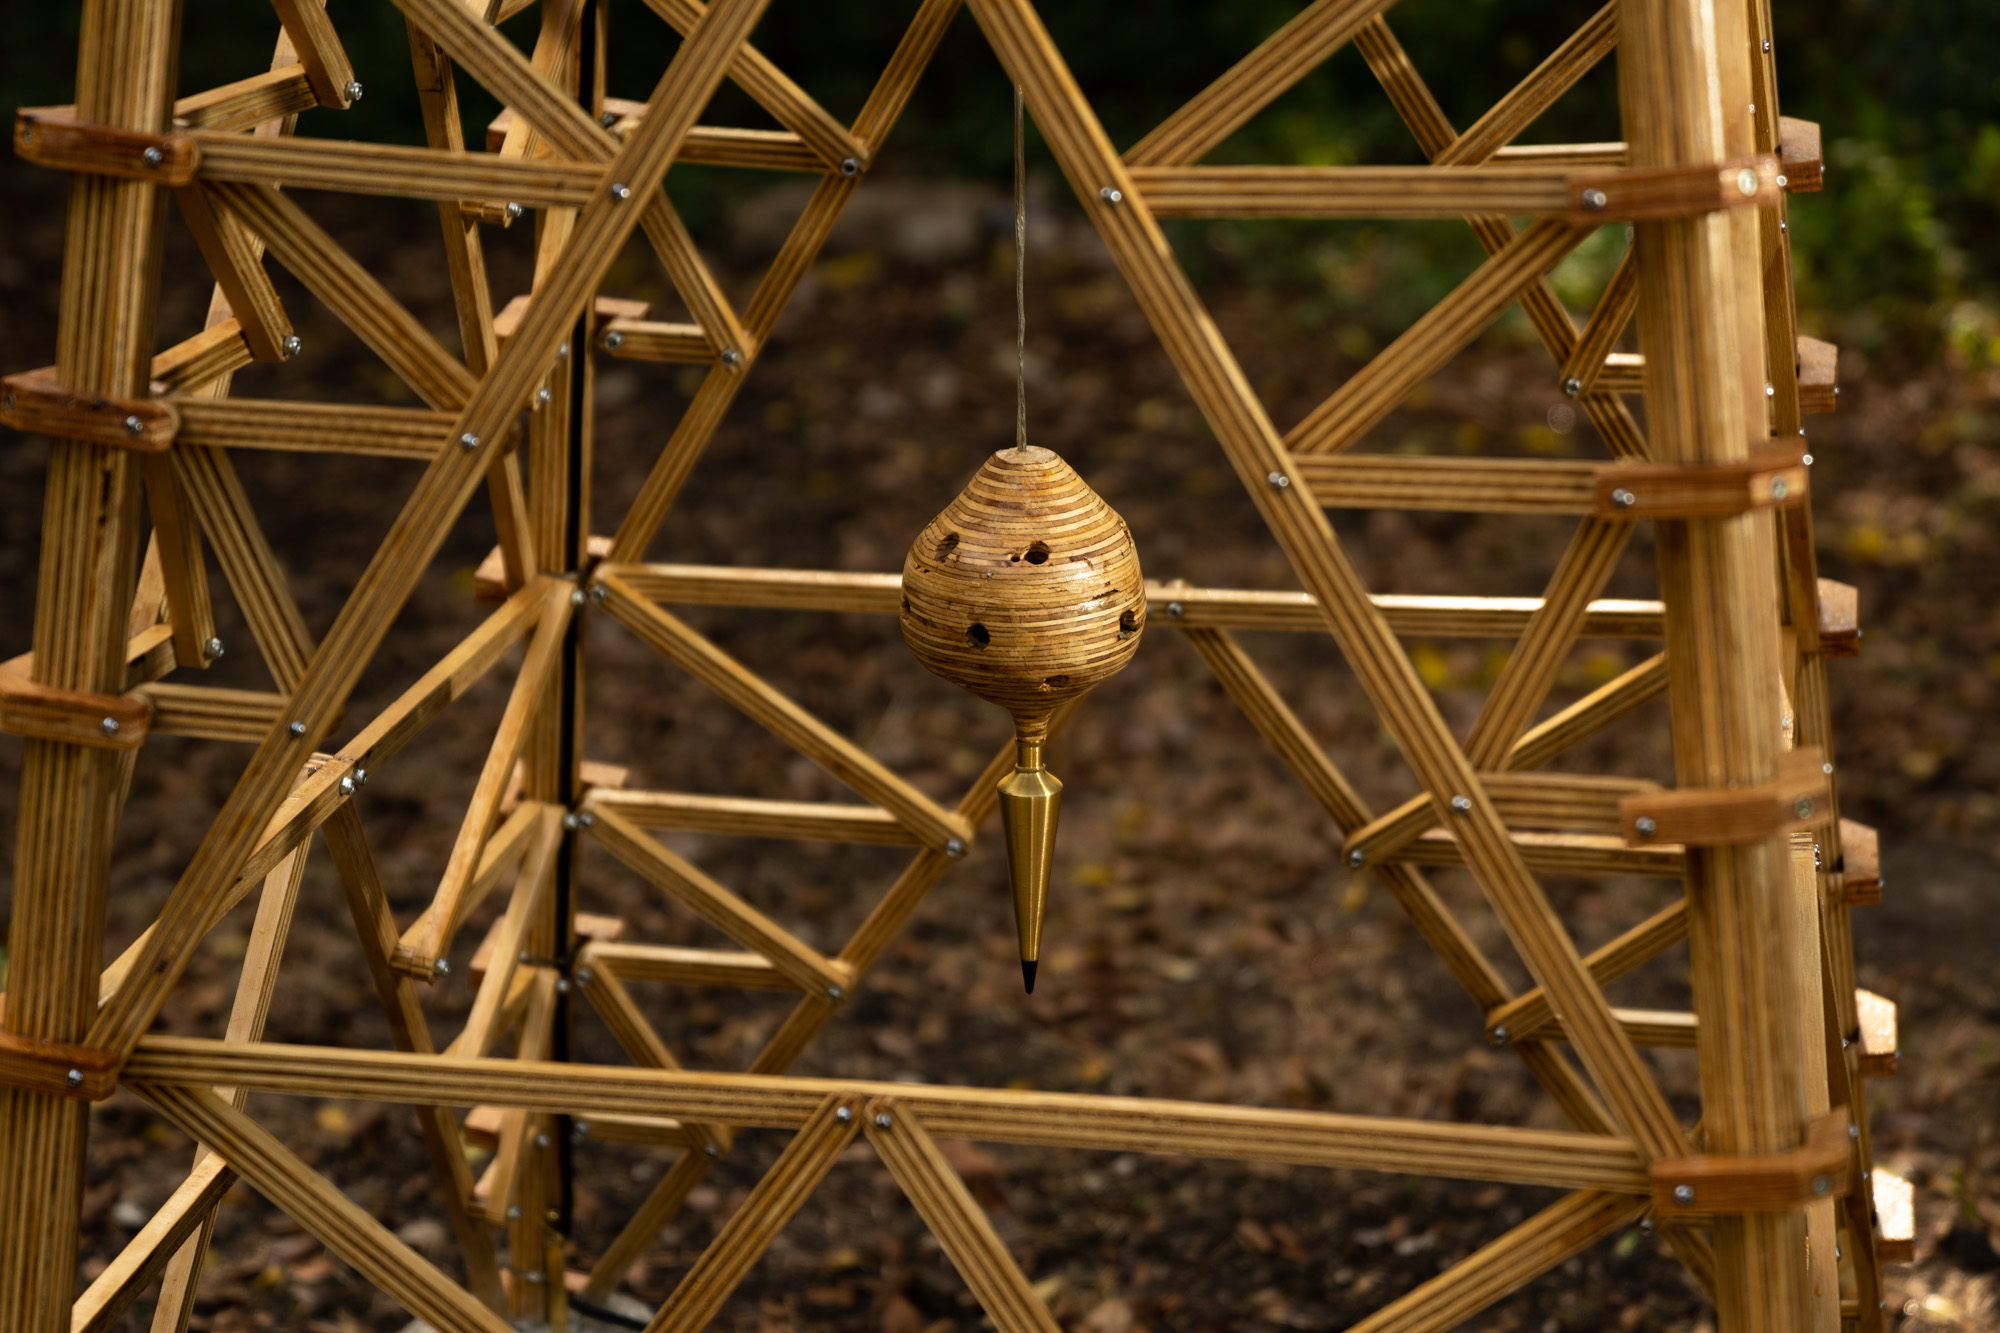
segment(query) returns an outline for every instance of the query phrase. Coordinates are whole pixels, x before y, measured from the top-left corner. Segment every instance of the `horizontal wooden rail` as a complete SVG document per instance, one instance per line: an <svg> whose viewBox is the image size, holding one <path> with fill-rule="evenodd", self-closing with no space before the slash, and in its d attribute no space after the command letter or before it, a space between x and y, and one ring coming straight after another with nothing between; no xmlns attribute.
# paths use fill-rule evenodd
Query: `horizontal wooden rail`
<svg viewBox="0 0 2000 1333"><path fill-rule="evenodd" d="M585 800L584 810L612 810L636 826L765 838L890 845L919 845L920 839L886 810L874 806L773 800L654 791L597 791Z"/></svg>
<svg viewBox="0 0 2000 1333"><path fill-rule="evenodd" d="M172 400L181 416L179 443L230 448L332 453L428 460L446 445L451 414L424 409L236 398L185 397Z"/></svg>
<svg viewBox="0 0 2000 1333"><path fill-rule="evenodd" d="M676 160L683 163L808 173L826 172L828 166L797 134L787 130L746 129L697 125L691 129ZM606 113L618 117L608 127L612 136L622 141L643 122L644 103L628 99L607 97L604 102ZM498 153L515 118L512 108L503 108L487 126L487 151Z"/></svg>

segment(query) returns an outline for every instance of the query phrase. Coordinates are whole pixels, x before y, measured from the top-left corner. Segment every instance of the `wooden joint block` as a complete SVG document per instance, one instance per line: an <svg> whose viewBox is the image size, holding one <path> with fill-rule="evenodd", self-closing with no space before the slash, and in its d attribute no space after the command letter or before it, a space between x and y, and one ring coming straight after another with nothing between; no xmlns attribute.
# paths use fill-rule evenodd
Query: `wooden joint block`
<svg viewBox="0 0 2000 1333"><path fill-rule="evenodd" d="M1802 504L1808 495L1807 468L1798 450L1781 454L1761 451L1746 459L1719 463L1683 465L1623 462L1601 468L1596 478L1596 515L1602 518L1631 519L1677 519L1727 517L1761 509Z"/></svg>
<svg viewBox="0 0 2000 1333"><path fill-rule="evenodd" d="M1686 217L1736 207L1776 204L1782 191L1777 181L1782 174L1777 157L1764 155L1728 163L1579 174L1568 179L1568 220L1577 224Z"/></svg>
<svg viewBox="0 0 2000 1333"><path fill-rule="evenodd" d="M184 134L162 135L89 123L47 108L23 108L16 113L14 148L18 157L48 168L121 177L172 186L189 184L197 174L200 154L196 141Z"/></svg>
<svg viewBox="0 0 2000 1333"><path fill-rule="evenodd" d="M1865 989L1856 988L1857 1032L1849 1038L1850 1046L1858 1048L1858 1073L1863 1077L1888 1077L1898 1073L1900 1061L1897 1006L1895 1002Z"/></svg>
<svg viewBox="0 0 2000 1333"><path fill-rule="evenodd" d="M82 441L152 453L163 452L171 446L180 428L180 413L172 403L158 399L133 399L70 391L60 386L53 368L47 367L4 377L0 382L0 423L23 433Z"/></svg>
<svg viewBox="0 0 2000 1333"><path fill-rule="evenodd" d="M1801 412L1805 414L1826 414L1836 410L1839 398L1837 345L1800 334L1796 339L1796 366Z"/></svg>
<svg viewBox="0 0 2000 1333"><path fill-rule="evenodd" d="M1634 848L1675 843L1695 846L1752 842L1824 823L1832 815L1830 767L1817 747L1790 751L1780 757L1777 776L1768 782L1741 788L1692 788L1634 793L1620 799L1619 812L1626 844Z"/></svg>
<svg viewBox="0 0 2000 1333"><path fill-rule="evenodd" d="M1914 1190L1910 1182L1878 1167L1872 1171L1870 1181L1879 1260L1885 1264L1906 1264L1914 1262Z"/></svg>
<svg viewBox="0 0 2000 1333"><path fill-rule="evenodd" d="M1820 125L1816 122L1780 116L1778 153L1785 182L1783 188L1789 193L1817 192L1823 187L1823 163Z"/></svg>
<svg viewBox="0 0 2000 1333"><path fill-rule="evenodd" d="M78 1045L43 1040L0 1032L0 1086L91 1101L103 1101L115 1091L120 1061L117 1052Z"/></svg>
<svg viewBox="0 0 2000 1333"><path fill-rule="evenodd" d="M1836 867L1842 900L1849 906L1877 905L1882 900L1882 883L1879 865L1879 841L1877 831L1872 827L1844 818L1840 822L1840 859Z"/></svg>
<svg viewBox="0 0 2000 1333"><path fill-rule="evenodd" d="M650 308L648 302L599 295L593 304L591 312L594 337L611 321L622 319L641 320ZM496 343L503 349L526 315L531 297L525 294L512 298L494 317L493 325Z"/></svg>
<svg viewBox="0 0 2000 1333"><path fill-rule="evenodd" d="M1841 1106L1809 1123L1801 1147L1770 1155L1706 1155L1654 1161L1649 1169L1655 1215L1662 1220L1740 1213L1785 1211L1843 1195L1848 1189L1856 1155L1849 1108Z"/></svg>
<svg viewBox="0 0 2000 1333"><path fill-rule="evenodd" d="M136 749L145 739L152 711L144 699L57 688L41 684L9 665L0 669L0 731L25 737L114 750Z"/></svg>
<svg viewBox="0 0 2000 1333"><path fill-rule="evenodd" d="M1860 628L1858 622L1858 592L1853 586L1821 577L1817 582L1818 593L1820 654L1826 657L1854 657L1859 655Z"/></svg>
<svg viewBox="0 0 2000 1333"><path fill-rule="evenodd" d="M505 584L504 556L500 547L496 545L476 568L474 576L474 592L476 600L497 605L505 602L510 594ZM589 569L610 555L612 548L612 538L602 535L592 535L587 542L586 582Z"/></svg>
<svg viewBox="0 0 2000 1333"><path fill-rule="evenodd" d="M623 937L627 925L622 918L608 915L579 912L574 915L575 932L579 942L579 952L593 942L615 942ZM504 923L504 917L496 917L469 963L471 985L475 988L481 984L491 959L497 937Z"/></svg>

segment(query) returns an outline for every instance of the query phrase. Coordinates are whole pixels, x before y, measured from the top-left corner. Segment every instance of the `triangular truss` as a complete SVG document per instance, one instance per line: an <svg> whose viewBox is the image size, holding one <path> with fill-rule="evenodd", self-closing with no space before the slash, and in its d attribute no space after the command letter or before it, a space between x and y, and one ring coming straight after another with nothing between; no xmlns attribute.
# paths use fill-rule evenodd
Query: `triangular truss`
<svg viewBox="0 0 2000 1333"><path fill-rule="evenodd" d="M78 197L77 273L121 275L83 293L65 321L97 319L52 372L10 379L10 421L74 388L53 462L36 657L6 665L10 728L32 734L0 1085L0 1168L23 1211L0 1236L0 1324L40 1332L68 1319L75 1181L46 1142L80 1143L74 1096L132 1088L206 1147L187 1182L75 1305L74 1328L106 1328L163 1271L162 1321L184 1314L220 1196L238 1174L434 1328L493 1330L561 1299L548 1141L567 1122L681 1154L584 1281L602 1298L744 1127L789 1128L796 1136L649 1326L702 1327L857 1133L865 1133L998 1327L1056 1326L932 1136L1336 1165L1555 1186L1574 1191L1358 1326L1443 1328L1650 1211L1734 1328L1765 1327L1752 1305L1778 1291L1771 1327L1803 1327L1807 1249L1827 1290L1837 1234L1856 1325L1880 1328L1875 1225L1847 914L1873 834L1828 821L1832 784L1781 755L1830 755L1824 664L1852 631L1814 576L1801 462L1747 449L1804 435L1784 225L1785 145L1768 58L1704 49L1678 0L1607 5L1463 133L1452 127L1373 0L1318 0L1120 156L1026 0L973 0L970 7L1304 588L1288 595L1156 583L1148 592L1343 835L1346 863L1375 874L1575 1129L1547 1132L1118 1098L805 1080L786 1072L992 813L1006 752L947 810L671 614L677 602L895 613L896 576L648 564L644 555L960 6L924 0L854 124L841 125L748 42L765 0L646 0L685 40L645 103L593 100L602 0L547 0L531 54L493 26L525 3L404 0L427 148L291 138L296 113L359 96L334 26L313 0L274 0L284 30L268 73L167 106L140 103L171 66L172 3L158 0L117 30L85 26L85 56L103 66L74 107L23 113L22 151L103 185ZM1170 251L1159 217L1466 217L1488 260L1299 422L1274 424ZM600 610L863 800L831 805L626 789L576 752L577 621ZM129 687L150 730L257 742L254 754L158 920L87 995L119 760L139 738L76 722ZM1363 455L1354 446L1514 303L1612 456L1599 462ZM323 642L312 642L228 458L239 447L362 452L423 462L416 487ZM416 1105L468 1277L460 1288L243 1114L246 1092L326 1089ZM368 778L519 642L527 647L433 902L406 928L392 918L354 800ZM1371 597L1325 516L1335 506L1574 516L1578 526L1540 599ZM824 954L646 833L661 828L916 847L908 865L839 953ZM312 833L333 856L399 1052L277 1046L259 1038ZM1430 160L1421 168L1201 167L1200 159L1351 40ZM389 709L322 754L354 685L457 516L483 482L501 541L481 580L499 606ZM1396 810L1371 811L1233 636L1241 629L1331 632L1423 788ZM816 174L816 191L747 304L734 309L661 188L676 160ZM287 186L438 200L464 355L455 357L293 200ZM598 355L702 366L694 398L611 537L589 535L587 396ZM327 305L427 406L394 408L230 398L232 372L297 351L267 256ZM685 1071L631 996L630 981L759 987L799 996L746 1074ZM586 836L742 947L728 952L630 943L559 912L573 837ZM165 183L218 281L208 327L133 377L159 258L140 203ZM261 884L257 922L224 1042L145 1035L203 936ZM1583 957L1538 883L1547 872L1684 879L1690 896ZM1673 701L1681 788L1538 769L1663 694ZM1408 636L1512 639L1514 647L1465 741L1453 737L1402 642ZM1623 40L1630 144L1510 145ZM276 692L207 690L158 678L215 658L202 540L240 601ZM507 902L480 955L471 1017L440 1051L419 1002L472 909L496 892ZM1424 878L1428 865L1469 867L1536 984L1517 995ZM1547 281L1550 270L1605 222L1634 222L1639 234L1581 329ZM1695 1013L1615 1010L1602 988L1685 939L1696 953ZM1665 640L1667 649L1545 718L1548 695L1581 636ZM599 290L614 256L640 231L689 315L670 323ZM1707 1101L1700 1142L1675 1118L1638 1051L1644 1044L1701 1045ZM534 213L534 290L495 313L479 236ZM572 989L590 1002L634 1067L552 1065L556 1013ZM1713 90L1677 82L1696 57L1721 61L1755 98L1749 123L1684 144ZM1662 524L1664 601L1599 598L1640 519ZM735 81L783 128L751 131L697 123L721 81ZM460 70L503 102L484 151L467 152L453 84ZM493 1166L474 1181L460 1130L494 1144ZM1745 357L1767 365L1769 403L1743 392ZM141 569L134 534L142 489L155 532ZM1636 316L1651 359L1613 351ZM1650 392L1649 443L1622 395ZM1739 270L1752 300L1717 287Z"/></svg>

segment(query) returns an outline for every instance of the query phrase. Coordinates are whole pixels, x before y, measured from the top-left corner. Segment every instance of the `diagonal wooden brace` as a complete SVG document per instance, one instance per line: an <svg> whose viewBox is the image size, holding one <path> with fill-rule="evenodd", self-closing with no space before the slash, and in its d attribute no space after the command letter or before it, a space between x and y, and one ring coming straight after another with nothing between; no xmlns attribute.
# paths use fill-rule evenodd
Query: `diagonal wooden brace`
<svg viewBox="0 0 2000 1333"><path fill-rule="evenodd" d="M23 433L83 441L149 453L165 452L172 444L180 427L180 413L172 403L157 399L135 399L70 391L59 384L54 367L45 367L0 378L0 423Z"/></svg>
<svg viewBox="0 0 2000 1333"><path fill-rule="evenodd" d="M1656 1218L1664 1220L1741 1213L1783 1211L1842 1196L1847 1191L1854 1162L1856 1140L1848 1106L1842 1105L1807 1124L1804 1143L1796 1149L1768 1155L1708 1155L1656 1160L1649 1167Z"/></svg>
<svg viewBox="0 0 2000 1333"><path fill-rule="evenodd" d="M1776 205L1782 193L1781 170L1775 156L1763 155L1733 162L1622 170L1573 176L1568 185L1569 220L1578 223L1645 220L1686 217L1737 207Z"/></svg>
<svg viewBox="0 0 2000 1333"><path fill-rule="evenodd" d="M1769 782L1742 788L1690 788L1635 793L1619 800L1620 817L1627 846L1637 847L1677 843L1697 846L1752 842L1828 822L1835 814L1831 796L1831 767L1818 747L1789 751L1779 759L1777 775Z"/></svg>
<svg viewBox="0 0 2000 1333"><path fill-rule="evenodd" d="M48 108L23 108L17 112L14 133L14 153L23 159L48 168L122 177L167 185L185 185L193 179L199 166L199 147L190 136L178 134L161 135L90 123Z"/></svg>
<svg viewBox="0 0 2000 1333"><path fill-rule="evenodd" d="M1637 519L1677 519L1727 517L1761 509L1802 504L1808 495L1807 467L1799 450L1788 448L1786 452L1766 451L1738 461L1689 465L1642 463L1616 464L1599 469L1596 479L1596 511L1599 517Z"/></svg>
<svg viewBox="0 0 2000 1333"><path fill-rule="evenodd" d="M0 1032L0 1086L93 1101L106 1100L116 1088L119 1063L117 1053L90 1047L19 1036L9 1032Z"/></svg>

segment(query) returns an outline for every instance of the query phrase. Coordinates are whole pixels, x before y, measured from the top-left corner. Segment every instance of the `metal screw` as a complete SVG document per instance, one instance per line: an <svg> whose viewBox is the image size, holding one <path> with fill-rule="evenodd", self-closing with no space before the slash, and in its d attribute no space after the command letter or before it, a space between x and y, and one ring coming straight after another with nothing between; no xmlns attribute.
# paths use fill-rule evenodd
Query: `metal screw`
<svg viewBox="0 0 2000 1333"><path fill-rule="evenodd" d="M1780 229L1781 233L1788 234L1788 225L1786 221L1782 220L1780 222Z"/></svg>
<svg viewBox="0 0 2000 1333"><path fill-rule="evenodd" d="M306 726L302 720L293 720L288 725L287 731L295 739L304 737L306 733Z"/></svg>
<svg viewBox="0 0 2000 1333"><path fill-rule="evenodd" d="M537 1132L535 1139L536 1147L545 1149L550 1146L550 1138L548 1134L544 1132Z"/></svg>
<svg viewBox="0 0 2000 1333"><path fill-rule="evenodd" d="M623 202L629 199L632 192L629 186L622 182L614 182L609 188L609 196L616 202Z"/></svg>
<svg viewBox="0 0 2000 1333"><path fill-rule="evenodd" d="M589 600L595 603L602 603L608 596L608 587L600 582L592 584L588 591Z"/></svg>
<svg viewBox="0 0 2000 1333"><path fill-rule="evenodd" d="M477 450L480 444L479 436L470 432L464 432L459 438L459 445L468 452Z"/></svg>
<svg viewBox="0 0 2000 1333"><path fill-rule="evenodd" d="M719 1148L713 1144L709 1144L704 1147L704 1152L706 1156L712 1159L717 1159L720 1155Z"/></svg>
<svg viewBox="0 0 2000 1333"><path fill-rule="evenodd" d="M577 815L573 813L566 813L563 818L563 824L566 830L574 830L579 827L579 823Z"/></svg>
<svg viewBox="0 0 2000 1333"><path fill-rule="evenodd" d="M830 1001L837 1002L844 998L844 988L838 985L829 985L825 991L826 998Z"/></svg>
<svg viewBox="0 0 2000 1333"><path fill-rule="evenodd" d="M720 353L720 360L722 365L731 369L735 369L741 366L743 359L741 352L734 348L727 348Z"/></svg>
<svg viewBox="0 0 2000 1333"><path fill-rule="evenodd" d="M1272 489L1280 491L1287 489L1290 485L1289 477L1281 472L1273 471L1267 475L1267 483Z"/></svg>
<svg viewBox="0 0 2000 1333"><path fill-rule="evenodd" d="M363 96L363 85L357 81L349 80L344 87L344 91L350 102L359 102Z"/></svg>
<svg viewBox="0 0 2000 1333"><path fill-rule="evenodd" d="M1460 793L1450 798L1449 806L1453 813L1463 815L1471 812L1473 807L1470 798Z"/></svg>
<svg viewBox="0 0 2000 1333"><path fill-rule="evenodd" d="M531 1270L523 1274L524 1280L533 1285L539 1285L545 1282L545 1273L541 1270Z"/></svg>
<svg viewBox="0 0 2000 1333"><path fill-rule="evenodd" d="M888 1129L891 1124L891 1119L888 1113L884 1112L878 1112L874 1118L874 1122L877 1128L884 1129Z"/></svg>
<svg viewBox="0 0 2000 1333"><path fill-rule="evenodd" d="M1812 466L1813 462L1813 456L1809 453L1801 455L1801 465L1808 467Z"/></svg>
<svg viewBox="0 0 2000 1333"><path fill-rule="evenodd" d="M143 152L141 156L145 165L149 167L157 167L163 164L165 160L165 153L156 146L149 146Z"/></svg>
<svg viewBox="0 0 2000 1333"><path fill-rule="evenodd" d="M508 1220L519 1220L521 1213L518 1206L510 1205L506 1211L506 1216Z"/></svg>
<svg viewBox="0 0 2000 1333"><path fill-rule="evenodd" d="M1673 1195L1674 1201L1683 1205L1691 1204L1694 1200L1695 1195L1692 1186L1684 1184L1674 1186Z"/></svg>
<svg viewBox="0 0 2000 1333"><path fill-rule="evenodd" d="M1773 384L1767 382L1765 386L1765 391L1767 399L1775 397L1775 389Z"/></svg>
<svg viewBox="0 0 2000 1333"><path fill-rule="evenodd" d="M547 406L552 400L552 393L548 387L544 386L537 389L534 396L534 400L537 406Z"/></svg>
<svg viewBox="0 0 2000 1333"><path fill-rule="evenodd" d="M1848 1126L1848 1132L1851 1140L1858 1140L1859 1136L1859 1129L1857 1124L1850 1122Z"/></svg>
<svg viewBox="0 0 2000 1333"><path fill-rule="evenodd" d="M1780 174L1775 177L1775 183L1778 188L1782 190L1788 188L1788 179L1786 175Z"/></svg>
<svg viewBox="0 0 2000 1333"><path fill-rule="evenodd" d="M1365 865L1366 859L1366 853L1364 849L1356 848L1347 853L1346 861L1349 866L1358 869Z"/></svg>
<svg viewBox="0 0 2000 1333"><path fill-rule="evenodd" d="M1757 175L1753 169L1746 167L1738 171L1736 182L1740 193L1746 197L1754 196L1757 192L1758 184Z"/></svg>
<svg viewBox="0 0 2000 1333"><path fill-rule="evenodd" d="M1568 396L1574 397L1581 393L1583 386L1582 381L1576 377L1567 377L1562 384L1562 390Z"/></svg>
<svg viewBox="0 0 2000 1333"><path fill-rule="evenodd" d="M617 112L607 110L600 115L599 119L602 126L608 129L615 125L620 118Z"/></svg>
<svg viewBox="0 0 2000 1333"><path fill-rule="evenodd" d="M1817 1196L1824 1195L1830 1191L1830 1179L1823 1174L1814 1176L1811 1183L1813 1194Z"/></svg>
<svg viewBox="0 0 2000 1333"><path fill-rule="evenodd" d="M517 202L510 201L505 204L504 211L506 218L510 221L518 220L523 214L523 207Z"/></svg>
<svg viewBox="0 0 2000 1333"><path fill-rule="evenodd" d="M1169 618L1178 619L1184 616L1186 608L1183 602L1177 600L1167 603L1166 611Z"/></svg>
<svg viewBox="0 0 2000 1333"><path fill-rule="evenodd" d="M1652 838L1657 832L1657 823L1651 816L1639 816L1634 823L1634 830L1640 838Z"/></svg>
<svg viewBox="0 0 2000 1333"><path fill-rule="evenodd" d="M962 859L967 849L965 841L957 837L952 837L945 842L944 850L949 859Z"/></svg>
<svg viewBox="0 0 2000 1333"><path fill-rule="evenodd" d="M839 168L843 176L852 177L858 175L860 168L860 164L857 158L849 156L840 162Z"/></svg>
<svg viewBox="0 0 2000 1333"><path fill-rule="evenodd" d="M68 1070L65 1076L65 1083L72 1088L80 1087L84 1081L84 1076L79 1069L72 1068Z"/></svg>
<svg viewBox="0 0 2000 1333"><path fill-rule="evenodd" d="M114 736L120 731L120 725L116 719L108 716L101 720L99 727L100 731L107 737Z"/></svg>
<svg viewBox="0 0 2000 1333"><path fill-rule="evenodd" d="M136 415L129 415L124 419L123 426L127 433L135 436L141 434L145 428L144 422Z"/></svg>
<svg viewBox="0 0 2000 1333"><path fill-rule="evenodd" d="M1768 53L1772 50L1772 45L1769 39L1764 39L1762 42L1762 49L1764 53Z"/></svg>
<svg viewBox="0 0 2000 1333"><path fill-rule="evenodd" d="M287 356L291 357L299 355L302 350L302 339L295 334L287 337L284 341L283 348Z"/></svg>
<svg viewBox="0 0 2000 1333"><path fill-rule="evenodd" d="M355 793L356 787L352 777L345 775L339 781L339 789L342 795L351 796Z"/></svg>
<svg viewBox="0 0 2000 1333"><path fill-rule="evenodd" d="M1788 486L1784 478L1773 478L1770 485L1770 494L1775 499L1781 500L1787 497L1788 491Z"/></svg>
<svg viewBox="0 0 2000 1333"><path fill-rule="evenodd" d="M450 968L448 960L440 959L436 963L436 974L439 976L448 976L450 973Z"/></svg>
<svg viewBox="0 0 2000 1333"><path fill-rule="evenodd" d="M1655 1223L1652 1217L1648 1216L1641 1219L1638 1226L1639 1231L1645 1235L1652 1235L1655 1230Z"/></svg>
<svg viewBox="0 0 2000 1333"><path fill-rule="evenodd" d="M587 1137L589 1133L589 1125L586 1120L572 1120L571 1127L571 1133L573 1138L581 1139Z"/></svg>
<svg viewBox="0 0 2000 1333"><path fill-rule="evenodd" d="M354 780L358 786L365 786L368 779L368 771L364 768L356 768L354 772Z"/></svg>
<svg viewBox="0 0 2000 1333"><path fill-rule="evenodd" d="M218 637L211 637L204 646L207 654L211 659L220 659L224 654L224 644Z"/></svg>
<svg viewBox="0 0 2000 1333"><path fill-rule="evenodd" d="M584 604L585 600L585 592L581 589L573 589L570 595L570 601L573 606L580 606Z"/></svg>
<svg viewBox="0 0 2000 1333"><path fill-rule="evenodd" d="M1584 208L1589 211L1601 211L1608 205L1608 198L1604 191L1594 188L1589 188L1584 191L1581 197L1581 201Z"/></svg>
<svg viewBox="0 0 2000 1333"><path fill-rule="evenodd" d="M615 330L607 333L604 339L604 344L607 350L615 351L622 346L624 339L623 333Z"/></svg>
<svg viewBox="0 0 2000 1333"><path fill-rule="evenodd" d="M1615 488L1611 494L1611 500L1614 507L1623 508L1630 508L1636 504L1636 496L1629 489L1621 488Z"/></svg>
<svg viewBox="0 0 2000 1333"><path fill-rule="evenodd" d="M1798 799L1794 806L1794 815L1801 820L1810 818L1815 808L1813 800L1807 796Z"/></svg>
<svg viewBox="0 0 2000 1333"><path fill-rule="evenodd" d="M559 344L556 353L557 360L565 360L569 357L570 351L570 344L565 340Z"/></svg>
<svg viewBox="0 0 2000 1333"><path fill-rule="evenodd" d="M571 984L568 979L559 977L555 982L554 986L556 993L565 995L569 993L571 988Z"/></svg>
<svg viewBox="0 0 2000 1333"><path fill-rule="evenodd" d="M594 972L589 968L585 967L577 970L575 978L577 984L583 986L591 984L594 979Z"/></svg>
<svg viewBox="0 0 2000 1333"><path fill-rule="evenodd" d="M1122 202L1123 197L1122 192L1112 186L1105 186L1100 191L1100 197L1104 202L1115 205Z"/></svg>
<svg viewBox="0 0 2000 1333"><path fill-rule="evenodd" d="M580 826L587 829L593 826L595 821L594 813L587 810L579 813L578 818L578 822Z"/></svg>
<svg viewBox="0 0 2000 1333"><path fill-rule="evenodd" d="M1506 1046L1511 1039L1511 1032L1507 1025L1502 1024L1493 1028L1489 1034L1489 1042L1495 1046Z"/></svg>
<svg viewBox="0 0 2000 1333"><path fill-rule="evenodd" d="M838 1123L845 1124L850 1123L853 1117L851 1109L845 1106L836 1108L835 1117Z"/></svg>

